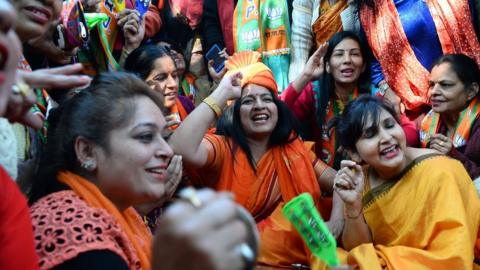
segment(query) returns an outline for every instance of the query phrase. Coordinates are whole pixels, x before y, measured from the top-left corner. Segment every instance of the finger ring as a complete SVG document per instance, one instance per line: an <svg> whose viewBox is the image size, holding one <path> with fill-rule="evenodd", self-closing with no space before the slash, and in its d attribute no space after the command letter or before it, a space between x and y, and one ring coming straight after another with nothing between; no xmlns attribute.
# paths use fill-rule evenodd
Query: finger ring
<svg viewBox="0 0 480 270"><path fill-rule="evenodd" d="M255 261L255 255L253 251L250 247L250 246L245 243L243 243L237 246L237 248L239 253L242 258L246 263L246 265L245 269L252 269Z"/></svg>
<svg viewBox="0 0 480 270"><path fill-rule="evenodd" d="M444 146L444 142L442 141L440 141L439 144L442 148Z"/></svg>
<svg viewBox="0 0 480 270"><path fill-rule="evenodd" d="M185 200L189 202L194 208L199 208L202 206L202 202L201 201L198 197L196 192L194 188L191 187L187 187L183 189L178 194L180 198Z"/></svg>
<svg viewBox="0 0 480 270"><path fill-rule="evenodd" d="M26 98L30 89L29 85L22 81L20 81L16 83L12 86L12 93L14 94L18 94L22 96L24 98Z"/></svg>

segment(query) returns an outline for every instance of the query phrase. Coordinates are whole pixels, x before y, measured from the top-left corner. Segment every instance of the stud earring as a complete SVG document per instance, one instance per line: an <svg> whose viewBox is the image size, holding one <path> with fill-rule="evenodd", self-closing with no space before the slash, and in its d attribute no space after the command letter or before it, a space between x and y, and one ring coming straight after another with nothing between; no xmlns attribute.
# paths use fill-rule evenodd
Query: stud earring
<svg viewBox="0 0 480 270"><path fill-rule="evenodd" d="M85 170L92 171L95 167L95 162L92 160L86 160L86 161L81 164L81 165Z"/></svg>

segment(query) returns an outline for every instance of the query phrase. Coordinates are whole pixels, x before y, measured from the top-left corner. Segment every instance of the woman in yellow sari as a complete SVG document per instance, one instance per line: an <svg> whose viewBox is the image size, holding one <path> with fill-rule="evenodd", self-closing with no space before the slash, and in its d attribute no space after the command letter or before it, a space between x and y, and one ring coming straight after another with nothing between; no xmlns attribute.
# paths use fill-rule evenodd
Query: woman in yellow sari
<svg viewBox="0 0 480 270"><path fill-rule="evenodd" d="M345 203L345 225L342 238L344 247L347 251L339 250L340 259L348 265L363 269L471 269L474 264L474 247L480 220L480 202L470 178L460 162L427 149L406 148L405 137L393 108L376 98L368 96L361 96L347 106L342 117L337 119L335 123L337 134L341 145L350 152L351 160L344 160L335 180L334 188ZM322 268L316 260L314 269ZM367 163L362 170L361 163Z"/></svg>

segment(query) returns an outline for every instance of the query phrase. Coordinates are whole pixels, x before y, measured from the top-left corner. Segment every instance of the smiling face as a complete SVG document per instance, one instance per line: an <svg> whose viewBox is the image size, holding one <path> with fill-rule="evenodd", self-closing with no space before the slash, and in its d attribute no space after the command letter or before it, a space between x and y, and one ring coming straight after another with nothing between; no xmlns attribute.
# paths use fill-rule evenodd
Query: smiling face
<svg viewBox="0 0 480 270"><path fill-rule="evenodd" d="M406 145L406 140L404 132L400 125L390 113L383 109L381 110L377 127L371 117L366 121L366 125L361 136L357 141L355 145L356 151L362 160L367 163L380 175L385 175L392 176L396 175L404 169L406 165L406 157L405 153Z"/></svg>
<svg viewBox="0 0 480 270"><path fill-rule="evenodd" d="M239 112L242 126L247 136L248 137L261 139L269 137L274 129L278 121L278 110L276 105L274 102L271 91L266 88L265 87L253 84L248 84L242 91L242 96L240 102L240 108Z"/></svg>
<svg viewBox="0 0 480 270"><path fill-rule="evenodd" d="M18 19L16 27L16 31L23 42L33 38L38 37L45 33L49 27L49 23L58 18L62 7L62 0L13 0L13 5L14 5L18 15Z"/></svg>
<svg viewBox="0 0 480 270"><path fill-rule="evenodd" d="M21 48L18 38L12 27L13 27L16 21L16 16L15 11L8 1L4 0L0 0L0 116L2 116L5 112L8 99L11 93L11 88L15 79L17 61L20 56Z"/></svg>
<svg viewBox="0 0 480 270"><path fill-rule="evenodd" d="M164 56L155 60L153 69L150 73L146 79L147 84L149 84L151 88L159 92L164 95L164 105L166 108L170 108L175 105L178 94L179 85L179 80L177 71L174 62L170 56Z"/></svg>
<svg viewBox="0 0 480 270"><path fill-rule="evenodd" d="M95 146L97 168L96 173L97 183L102 192L120 208L160 199L166 193L167 167L174 153L164 138L169 132L166 126L166 122L158 106L150 99L146 97L138 97L133 100L135 112L130 120L124 125L111 131L108 137L108 151L99 146Z"/></svg>
<svg viewBox="0 0 480 270"><path fill-rule="evenodd" d="M345 84L352 84L357 82L361 74L365 69L365 65L361 51L360 46L356 41L350 38L345 38L334 48L331 56L326 65L326 71L332 75L336 83Z"/></svg>
<svg viewBox="0 0 480 270"><path fill-rule="evenodd" d="M440 113L456 114L463 110L474 95L470 92L474 89L467 89L454 71L449 63L443 63L434 67L433 67L430 78L430 88L429 95L433 111Z"/></svg>

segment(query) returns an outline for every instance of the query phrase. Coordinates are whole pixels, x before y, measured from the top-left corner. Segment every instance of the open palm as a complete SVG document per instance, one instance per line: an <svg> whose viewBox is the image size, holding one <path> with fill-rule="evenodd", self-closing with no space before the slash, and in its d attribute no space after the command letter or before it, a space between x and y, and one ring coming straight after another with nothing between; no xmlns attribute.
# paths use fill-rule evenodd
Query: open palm
<svg viewBox="0 0 480 270"><path fill-rule="evenodd" d="M328 43L325 43L319 46L319 47L314 53L308 60L305 66L304 73L304 74L308 76L313 80L315 80L319 78L324 72L324 66L323 59L327 51L328 47Z"/></svg>

